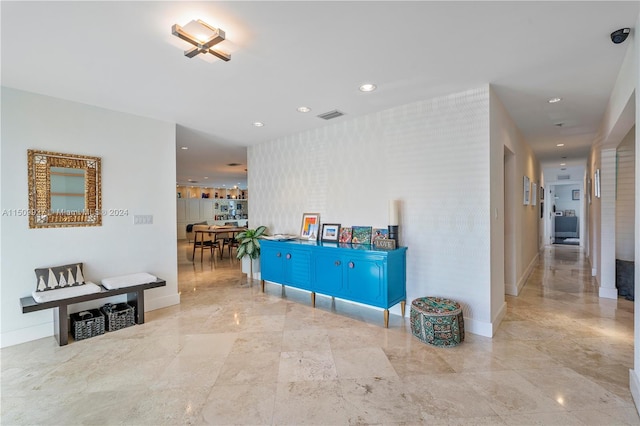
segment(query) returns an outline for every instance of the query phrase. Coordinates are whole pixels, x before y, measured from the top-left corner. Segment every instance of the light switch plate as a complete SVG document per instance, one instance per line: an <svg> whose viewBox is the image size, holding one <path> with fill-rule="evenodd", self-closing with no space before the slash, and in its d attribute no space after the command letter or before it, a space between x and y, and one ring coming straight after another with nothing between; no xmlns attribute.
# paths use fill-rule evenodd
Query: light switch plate
<svg viewBox="0 0 640 426"><path fill-rule="evenodd" d="M153 215L134 215L134 225L140 225L153 224Z"/></svg>

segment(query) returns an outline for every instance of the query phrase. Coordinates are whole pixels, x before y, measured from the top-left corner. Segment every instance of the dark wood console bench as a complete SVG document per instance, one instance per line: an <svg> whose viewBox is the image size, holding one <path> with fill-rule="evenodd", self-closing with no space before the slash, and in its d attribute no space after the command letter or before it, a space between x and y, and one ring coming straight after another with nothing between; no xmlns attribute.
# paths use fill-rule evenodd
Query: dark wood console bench
<svg viewBox="0 0 640 426"><path fill-rule="evenodd" d="M60 346L67 345L69 333L68 306L74 304L118 295L127 294L127 303L135 308L135 316L136 324L144 324L144 290L159 287L166 286L166 280L157 279L153 282L111 290L101 287L102 291L95 293L41 303L37 303L32 296L22 297L20 301L23 313L28 313L53 308L54 312L55 337Z"/></svg>

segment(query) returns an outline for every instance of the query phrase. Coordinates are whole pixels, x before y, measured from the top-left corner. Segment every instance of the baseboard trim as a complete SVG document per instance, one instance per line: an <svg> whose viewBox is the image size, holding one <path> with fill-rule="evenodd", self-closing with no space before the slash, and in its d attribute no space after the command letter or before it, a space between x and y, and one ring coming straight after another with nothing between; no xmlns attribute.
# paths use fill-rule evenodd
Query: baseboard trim
<svg viewBox="0 0 640 426"><path fill-rule="evenodd" d="M516 284L505 284L505 294L513 296L517 296L520 292L533 271L539 260L540 253L537 253L533 258L530 263L527 267L525 271Z"/></svg>
<svg viewBox="0 0 640 426"><path fill-rule="evenodd" d="M12 331L7 332L0 334L0 347L3 348L16 345L43 338L54 336L54 330L53 319L52 321L34 326Z"/></svg>
<svg viewBox="0 0 640 426"><path fill-rule="evenodd" d="M465 317L464 320L465 332L467 332L490 338L493 337L493 327L492 323L480 321Z"/></svg>
<svg viewBox="0 0 640 426"><path fill-rule="evenodd" d="M503 303L492 323L492 338L496 332L507 313L507 304L508 303L504 302Z"/></svg>
<svg viewBox="0 0 640 426"><path fill-rule="evenodd" d="M149 298L145 297L145 312L151 311L175 305L180 304L180 294L174 294L161 297L153 298Z"/></svg>
<svg viewBox="0 0 640 426"><path fill-rule="evenodd" d="M599 290L599 297L604 298L613 299L617 299L618 297L618 292L616 288L600 287Z"/></svg>
<svg viewBox="0 0 640 426"><path fill-rule="evenodd" d="M640 379L637 374L636 370L630 369L629 372L629 381L630 389L632 396L636 409L640 416L640 411L638 410L638 406L640 403Z"/></svg>

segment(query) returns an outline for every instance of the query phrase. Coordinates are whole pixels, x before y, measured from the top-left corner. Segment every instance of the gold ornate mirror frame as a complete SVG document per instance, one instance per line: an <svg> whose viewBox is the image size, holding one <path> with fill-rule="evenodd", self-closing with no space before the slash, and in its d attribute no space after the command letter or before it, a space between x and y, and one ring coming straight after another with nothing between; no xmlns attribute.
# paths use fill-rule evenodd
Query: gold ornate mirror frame
<svg viewBox="0 0 640 426"><path fill-rule="evenodd" d="M36 228L101 226L102 222L101 199L101 159L97 157L32 150L28 150L29 221L29 228ZM67 173L53 172L54 175L78 177L84 177L84 193L52 193L52 167L70 169ZM52 196L71 197L84 197L83 209L52 209Z"/></svg>

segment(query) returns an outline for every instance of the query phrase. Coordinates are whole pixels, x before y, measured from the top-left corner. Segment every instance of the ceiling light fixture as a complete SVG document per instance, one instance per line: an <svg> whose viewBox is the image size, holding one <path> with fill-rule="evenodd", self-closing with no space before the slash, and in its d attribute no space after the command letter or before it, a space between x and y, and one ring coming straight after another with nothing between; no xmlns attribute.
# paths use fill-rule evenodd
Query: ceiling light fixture
<svg viewBox="0 0 640 426"><path fill-rule="evenodd" d="M255 122L252 124L256 127L263 127L264 125L264 123L260 122Z"/></svg>
<svg viewBox="0 0 640 426"><path fill-rule="evenodd" d="M559 97L553 97L555 98L550 98L548 101L548 103L557 103L561 101L563 99Z"/></svg>
<svg viewBox="0 0 640 426"><path fill-rule="evenodd" d="M566 144L562 143L559 143L555 146L560 147L562 147Z"/></svg>
<svg viewBox="0 0 640 426"><path fill-rule="evenodd" d="M561 166L566 166L566 163L560 163Z"/></svg>
<svg viewBox="0 0 640 426"><path fill-rule="evenodd" d="M182 146L181 149L183 150L187 150L190 149L186 146Z"/></svg>
<svg viewBox="0 0 640 426"><path fill-rule="evenodd" d="M365 92L369 92L373 91L378 87L374 84L370 83L368 83L361 85L359 88L360 91Z"/></svg>
<svg viewBox="0 0 640 426"><path fill-rule="evenodd" d="M230 54L211 48L224 41L226 36L224 31L218 28L215 28L198 19L191 21L183 28L177 24L172 25L172 34L181 39L191 44L195 47L185 51L183 54L189 58L193 58L199 54L210 54L224 61L230 61Z"/></svg>
<svg viewBox="0 0 640 426"><path fill-rule="evenodd" d="M302 113L306 113L311 111L311 109L305 106L302 106L297 108L297 111Z"/></svg>

